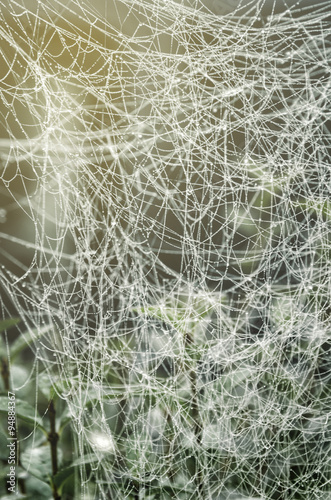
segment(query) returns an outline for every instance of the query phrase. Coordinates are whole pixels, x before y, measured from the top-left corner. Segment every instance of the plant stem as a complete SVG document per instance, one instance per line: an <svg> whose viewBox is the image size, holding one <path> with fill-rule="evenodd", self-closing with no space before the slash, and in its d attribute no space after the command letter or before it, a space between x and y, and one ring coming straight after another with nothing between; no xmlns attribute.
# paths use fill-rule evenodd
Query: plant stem
<svg viewBox="0 0 331 500"><path fill-rule="evenodd" d="M196 367L194 364L193 367L189 367L187 370L190 384L192 397L191 408L191 413L193 421L193 428L198 450L199 450L201 444L202 436L202 425L200 417L199 407L198 402L198 393L197 382ZM204 498L203 489L203 474L201 466L199 460L198 455L195 458L195 481L197 486L198 492L198 498ZM187 352L194 343L192 336L187 332L185 332L184 337L185 351Z"/></svg>
<svg viewBox="0 0 331 500"><path fill-rule="evenodd" d="M52 470L52 474L53 478L57 474L58 470L57 448L57 444L59 439L59 435L56 431L56 422L55 418L56 414L55 407L53 398L51 399L48 410L49 412L50 427L50 431L48 434L48 441L50 442L51 454ZM54 500L60 500L60 496L58 492L57 487L52 480L52 486L53 496Z"/></svg>
<svg viewBox="0 0 331 500"><path fill-rule="evenodd" d="M9 382L10 376L8 360L4 357L1 360L1 376L4 383L5 390L8 391L9 391L10 386Z"/></svg>

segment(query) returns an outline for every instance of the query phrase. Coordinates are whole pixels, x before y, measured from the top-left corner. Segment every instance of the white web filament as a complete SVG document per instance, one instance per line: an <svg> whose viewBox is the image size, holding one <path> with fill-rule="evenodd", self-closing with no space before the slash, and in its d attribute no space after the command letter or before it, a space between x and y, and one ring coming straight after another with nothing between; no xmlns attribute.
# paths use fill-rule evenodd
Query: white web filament
<svg viewBox="0 0 331 500"><path fill-rule="evenodd" d="M82 494L94 498L297 500L331 498L330 441L330 189L330 37L329 2L317 2L311 10L299 4L265 18L259 1L224 16L214 14L204 6L158 1L118 1L108 7L108 18L82 2L73 1L67 6L55 0L42 2L0 2L1 29L1 137L0 141L1 197L1 287L27 325L36 332L34 349L62 398L67 401L75 431L77 456L95 456L92 468L81 461ZM53 325L47 335L38 335L47 323Z"/></svg>

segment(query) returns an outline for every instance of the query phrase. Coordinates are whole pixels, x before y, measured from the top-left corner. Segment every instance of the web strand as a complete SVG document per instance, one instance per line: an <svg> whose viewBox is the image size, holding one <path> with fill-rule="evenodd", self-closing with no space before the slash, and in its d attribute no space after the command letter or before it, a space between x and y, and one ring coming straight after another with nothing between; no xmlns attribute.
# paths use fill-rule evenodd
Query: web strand
<svg viewBox="0 0 331 500"><path fill-rule="evenodd" d="M331 207L329 111L330 107L330 41L329 2L317 2L311 10L298 4L265 18L262 2L253 2L221 17L206 5L157 1L118 1L107 10L112 22L85 3L73 1L68 7L55 0L30 3L0 2L1 28L1 199L1 287L36 338L33 347L38 361L43 362L56 391L67 402L76 436L76 456L94 456L93 467L80 466L83 498L124 498L246 500L329 498L330 492L330 229ZM47 335L38 334L47 324L53 325Z"/></svg>

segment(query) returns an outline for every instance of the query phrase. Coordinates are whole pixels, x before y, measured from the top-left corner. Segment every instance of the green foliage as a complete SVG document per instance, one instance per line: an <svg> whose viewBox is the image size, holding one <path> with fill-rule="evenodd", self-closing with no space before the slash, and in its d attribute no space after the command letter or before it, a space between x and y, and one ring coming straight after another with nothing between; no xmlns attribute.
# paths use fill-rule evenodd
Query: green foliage
<svg viewBox="0 0 331 500"><path fill-rule="evenodd" d="M28 346L45 335L45 334L50 332L51 328L51 325L47 325L40 329L35 329L29 330L21 334L16 340L11 347L11 354L12 360L21 353Z"/></svg>
<svg viewBox="0 0 331 500"><path fill-rule="evenodd" d="M42 430L46 435L47 433L46 429L42 426L41 422L42 420L36 409L27 402L16 398L15 401L15 409L16 417L29 424ZM8 411L8 396L0 396L0 413L7 415Z"/></svg>
<svg viewBox="0 0 331 500"><path fill-rule="evenodd" d="M129 433L122 439L122 429L113 425L114 443L105 447L103 452L90 453L76 459L73 454L72 443L74 436L70 413L57 394L63 390L78 390L73 381L61 380L57 375L53 380L45 370L27 382L16 401L16 413L20 446L19 470L24 485L22 498L33 500L74 499L79 493L78 478L82 467L89 472L92 491L94 486L94 473L100 460L108 460L117 476L121 475L118 463L126 463L130 475L114 482L114 492L122 487L125 498L176 499L186 500L192 496L203 475L199 468L200 457L195 450L201 450L209 460L208 470L220 481L225 470L230 478L223 486L229 491L241 490L243 499L263 491L267 498L285 499L281 485L295 482L306 459L310 463L320 460L321 450L315 444L325 423L318 415L323 414L330 397L330 388L321 380L319 368L331 350L325 345L321 346L317 339L307 337L296 337L284 344L271 341L238 344L237 357L212 378L205 381L209 391L206 395L199 388L198 376L207 353L213 352L213 341L206 333L208 320L219 305L208 298L199 297L175 307L168 300L165 304L135 309L131 312L141 318L149 317L175 331L181 338L184 346L186 362L178 361L180 375L177 379L176 394L172 394L170 381L151 390L147 399L141 383L130 384L130 395L134 396L138 415L146 407L145 415L153 408L156 427L164 428L163 452L165 457L164 474L169 479L161 484L149 480L160 458L159 451L151 445L146 426L141 426L139 434ZM101 403L119 413L119 402L125 402L126 390L119 378L104 389L101 402L91 387L79 387L86 402L85 414ZM273 300L270 312L270 323L275 330L298 324L300 315L293 317L294 310L290 295ZM191 426L196 444L187 442L178 434L175 438L172 414L186 416L185 426ZM28 348L31 338L24 333L25 347L20 336L10 344L10 351L15 353L15 363L9 367L13 375ZM55 426L59 437L56 447L58 469L53 471L50 412L47 408L52 400L56 410ZM0 397L0 411L4 424L0 434L0 449L6 450L6 416L8 409L8 397L3 393ZM298 406L309 409L311 416L303 411L296 421L296 428L281 428L283 418L293 419L292 412ZM221 401L218 413L220 423L204 418L210 400ZM177 470L176 462L169 459L170 445L186 462L186 472ZM227 440L230 435L236 440L236 453L221 446L222 439ZM281 458L283 448L292 450L293 460L289 459L285 466ZM136 481L140 471L136 469L138 463L144 464L146 482ZM244 456L247 469L244 482L240 462ZM14 326L19 322L7 320L3 325L3 330ZM306 489L297 491L297 500L304 500ZM315 367L310 354L315 348L318 361ZM35 405L31 404L37 384L38 399ZM275 490L274 476L279 476L279 492ZM204 448L200 446L202 426L204 434ZM16 380L27 378L24 369ZM6 464L6 453L2 452L0 458ZM125 345L124 339L117 347L122 350ZM307 360L298 365L298 356ZM235 417L230 416L232 406L235 410ZM264 415L263 407L268 407L268 415ZM1 493L3 499L6 492L2 485ZM222 402L229 414L223 413ZM33 362L32 358L29 367L32 371ZM227 304L224 296L221 304ZM307 366L304 372L300 366ZM252 427L255 433L252 440ZM251 397L243 400L249 393Z"/></svg>
<svg viewBox="0 0 331 500"><path fill-rule="evenodd" d="M15 394L16 435L19 443L17 455L16 474L18 481L18 494L14 498L25 498L29 500L49 500L55 497L55 490L63 493L62 499L73 499L75 494L73 470L78 466L72 462L72 434L70 430L63 441L62 436L71 419L67 408L57 396L56 391L56 384L52 382L49 375L44 371L34 373L35 360L30 351L30 346L34 341L50 332L52 326L48 325L40 330L35 329L20 333L14 332L14 327L21 321L16 318L0 321L0 332L7 335L9 350L9 364L5 354L5 345L4 338L0 339L2 343L2 379L3 391L0 397L0 413L2 426L0 430L0 459L3 463L5 472L9 472L8 457L8 439L7 422L9 397L5 388L9 383L9 395ZM59 469L55 475L53 470L50 437L51 427L48 407L51 401L55 401L56 411L56 419L55 423L59 440L56 445L56 453ZM0 480L0 498L7 498L6 473ZM69 476L66 470L70 470Z"/></svg>
<svg viewBox="0 0 331 500"><path fill-rule="evenodd" d="M18 318L7 318L7 319L0 321L0 333L16 325L20 322L20 319Z"/></svg>

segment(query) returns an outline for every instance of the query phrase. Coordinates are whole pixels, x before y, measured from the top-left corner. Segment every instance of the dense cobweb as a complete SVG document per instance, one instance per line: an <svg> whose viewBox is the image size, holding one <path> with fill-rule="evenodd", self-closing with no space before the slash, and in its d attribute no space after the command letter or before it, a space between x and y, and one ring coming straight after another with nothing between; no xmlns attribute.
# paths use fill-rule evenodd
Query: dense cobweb
<svg viewBox="0 0 331 500"><path fill-rule="evenodd" d="M154 0L117 0L101 12L84 2L48 0L41 2L0 2L1 26L1 224L1 286L34 336L34 354L43 362L60 397L66 400L75 430L77 456L93 456L93 467L81 465L81 492L84 498L209 499L331 499L330 392L330 247L331 193L328 122L330 113L330 2L317 2L309 9L298 3L264 15L264 2L254 1L221 16L204 4Z"/></svg>

